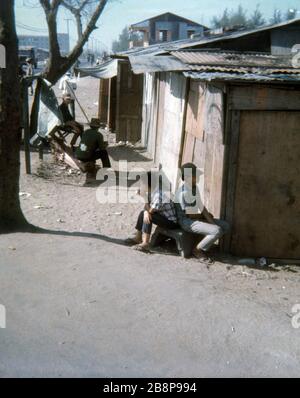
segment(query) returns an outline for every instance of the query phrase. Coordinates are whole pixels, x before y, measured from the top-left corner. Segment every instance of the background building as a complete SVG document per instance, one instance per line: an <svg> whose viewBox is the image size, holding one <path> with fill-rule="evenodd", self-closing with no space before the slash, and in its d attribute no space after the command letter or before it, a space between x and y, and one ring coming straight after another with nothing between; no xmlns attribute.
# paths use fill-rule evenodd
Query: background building
<svg viewBox="0 0 300 398"><path fill-rule="evenodd" d="M202 25L187 19L171 13L166 13L137 23L130 26L131 32L138 32L140 37L139 40L130 41L130 47L146 46L157 43L164 42L173 41L190 38L193 34L203 35L208 28Z"/></svg>
<svg viewBox="0 0 300 398"><path fill-rule="evenodd" d="M29 46L34 47L37 49L49 50L49 37L46 35L19 35L18 37L19 41L19 45L20 47ZM58 40L60 48L62 54L65 54L69 53L70 49L69 42L69 35L65 33L58 33Z"/></svg>

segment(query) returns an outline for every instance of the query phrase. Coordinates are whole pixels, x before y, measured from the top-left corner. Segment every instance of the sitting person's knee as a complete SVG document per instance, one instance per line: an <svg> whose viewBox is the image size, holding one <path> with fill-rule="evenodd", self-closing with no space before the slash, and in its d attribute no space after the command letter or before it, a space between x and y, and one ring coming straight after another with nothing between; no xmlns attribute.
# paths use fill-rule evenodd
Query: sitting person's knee
<svg viewBox="0 0 300 398"><path fill-rule="evenodd" d="M221 237L224 233L223 229L222 228L222 227L215 225L214 228L214 235L217 237Z"/></svg>

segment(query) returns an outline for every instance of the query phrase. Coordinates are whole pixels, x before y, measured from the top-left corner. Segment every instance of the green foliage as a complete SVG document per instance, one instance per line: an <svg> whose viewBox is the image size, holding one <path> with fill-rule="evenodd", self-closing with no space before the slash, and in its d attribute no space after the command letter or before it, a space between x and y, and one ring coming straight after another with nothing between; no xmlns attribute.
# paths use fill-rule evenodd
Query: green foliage
<svg viewBox="0 0 300 398"><path fill-rule="evenodd" d="M120 35L119 36L118 40L113 41L112 46L112 51L115 53L128 50L129 48L129 42L132 40L139 40L140 36L138 33L134 32L130 32L128 26L124 27Z"/></svg>
<svg viewBox="0 0 300 398"><path fill-rule="evenodd" d="M276 24L282 22L283 20L283 18L281 10L275 9L274 10L273 15L271 19L270 18L270 23L272 24Z"/></svg>
<svg viewBox="0 0 300 398"><path fill-rule="evenodd" d="M220 17L215 16L212 20L212 26L215 28L221 28L237 26L247 26L248 22L247 17L247 12L242 6L240 4L236 10L229 10L226 8L223 13Z"/></svg>
<svg viewBox="0 0 300 398"><path fill-rule="evenodd" d="M235 10L226 8L221 16L214 16L211 21L213 28L230 28L238 26L242 26L246 28L255 28L266 24L266 21L260 9L259 3L251 15L247 18L247 11L240 4ZM275 9L273 15L269 22L273 24L279 23L287 20L291 20L297 17L297 8L288 9L284 14L281 10Z"/></svg>
<svg viewBox="0 0 300 398"><path fill-rule="evenodd" d="M261 26L265 24L266 22L259 8L259 4L258 4L252 15L250 17L247 24L249 28L253 28Z"/></svg>

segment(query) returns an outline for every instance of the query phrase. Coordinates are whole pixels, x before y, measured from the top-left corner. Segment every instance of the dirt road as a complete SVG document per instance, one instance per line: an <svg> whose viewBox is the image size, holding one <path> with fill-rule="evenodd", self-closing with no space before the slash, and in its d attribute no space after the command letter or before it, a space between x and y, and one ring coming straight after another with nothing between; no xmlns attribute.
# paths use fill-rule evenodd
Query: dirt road
<svg viewBox="0 0 300 398"><path fill-rule="evenodd" d="M209 267L195 260L182 260L172 246L149 255L136 252L123 245L122 239L132 232L139 204L101 204L96 200L97 187L83 187L83 176L71 173L62 166L52 164L51 155L45 155L44 165L40 165L37 154L33 153L33 175L25 176L22 157L21 196L22 208L29 221L47 231L39 234L13 234L0 236L0 304L6 307L6 329L0 329L0 376L35 377L126 377L194 377L215 376L225 377L280 376L295 377L300 375L300 330L293 327L293 306L300 301L298 268L273 266L265 269L253 269L235 264L234 258L227 257ZM115 168L119 159L128 159L130 164L151 167L151 162L143 151L111 146L109 150Z"/></svg>

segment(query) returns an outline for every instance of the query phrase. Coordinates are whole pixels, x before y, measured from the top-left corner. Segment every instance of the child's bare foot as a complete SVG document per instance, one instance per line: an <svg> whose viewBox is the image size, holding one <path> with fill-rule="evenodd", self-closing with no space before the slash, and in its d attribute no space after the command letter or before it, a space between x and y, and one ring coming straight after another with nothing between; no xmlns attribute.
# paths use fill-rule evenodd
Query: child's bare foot
<svg viewBox="0 0 300 398"><path fill-rule="evenodd" d="M150 247L148 243L143 243L133 246L133 249L139 251L146 253L150 253Z"/></svg>
<svg viewBox="0 0 300 398"><path fill-rule="evenodd" d="M133 236L128 238L124 241L125 244L130 246L139 244L142 242L142 234L138 233Z"/></svg>

